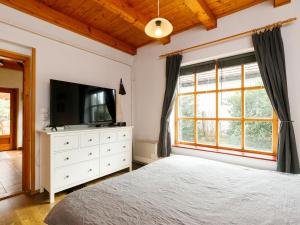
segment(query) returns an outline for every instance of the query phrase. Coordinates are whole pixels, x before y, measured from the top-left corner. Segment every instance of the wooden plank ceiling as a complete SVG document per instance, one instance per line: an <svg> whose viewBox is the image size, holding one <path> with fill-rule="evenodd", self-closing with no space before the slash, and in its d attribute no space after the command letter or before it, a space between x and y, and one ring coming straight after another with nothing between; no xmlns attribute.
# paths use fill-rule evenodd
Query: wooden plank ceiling
<svg viewBox="0 0 300 225"><path fill-rule="evenodd" d="M162 44L166 44L170 42L170 37L155 40L145 35L144 28L148 21L157 16L157 0L25 0L7 0L0 0L1 3L67 29L125 52L133 55L136 54L136 49L153 41L157 41ZM266 1L268 1L276 7L290 2L290 0L160 0L160 16L169 20L173 25L174 29L172 35L196 26L202 27L208 30L216 28L218 18L225 16L260 3Z"/></svg>

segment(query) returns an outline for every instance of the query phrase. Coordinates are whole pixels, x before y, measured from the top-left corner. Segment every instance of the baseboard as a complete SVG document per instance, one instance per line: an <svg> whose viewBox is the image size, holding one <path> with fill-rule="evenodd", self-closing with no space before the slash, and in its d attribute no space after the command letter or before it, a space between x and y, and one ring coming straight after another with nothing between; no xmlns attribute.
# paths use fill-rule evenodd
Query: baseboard
<svg viewBox="0 0 300 225"><path fill-rule="evenodd" d="M141 165L147 165L148 163L137 161L138 160L133 160L133 163Z"/></svg>
<svg viewBox="0 0 300 225"><path fill-rule="evenodd" d="M34 190L29 192L29 195L36 195L40 193L40 192L39 188L38 190Z"/></svg>
<svg viewBox="0 0 300 225"><path fill-rule="evenodd" d="M138 156L134 156L133 159L134 162L145 163L143 164L148 164L156 160L154 159L152 159L144 157Z"/></svg>
<svg viewBox="0 0 300 225"><path fill-rule="evenodd" d="M21 192L17 192L13 194L9 193L7 195L0 197L0 201L10 198L20 195L24 193L23 191L19 191Z"/></svg>

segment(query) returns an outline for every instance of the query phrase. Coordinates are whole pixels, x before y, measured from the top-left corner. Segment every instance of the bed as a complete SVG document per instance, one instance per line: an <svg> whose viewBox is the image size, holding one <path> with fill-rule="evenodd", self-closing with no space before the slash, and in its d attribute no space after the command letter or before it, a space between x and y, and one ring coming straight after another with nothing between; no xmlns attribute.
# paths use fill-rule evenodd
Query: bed
<svg viewBox="0 0 300 225"><path fill-rule="evenodd" d="M46 223L50 225L98 225L102 224L117 225L150 225L154 224L165 225L180 225L185 224L190 225L209 224L220 225L224 224L253 225L260 224L281 225L288 224L292 225L300 224L300 175L291 175L270 171L259 170L188 156L172 156L157 161L130 173L106 180L96 185L79 190L70 194L55 206L45 219Z"/></svg>

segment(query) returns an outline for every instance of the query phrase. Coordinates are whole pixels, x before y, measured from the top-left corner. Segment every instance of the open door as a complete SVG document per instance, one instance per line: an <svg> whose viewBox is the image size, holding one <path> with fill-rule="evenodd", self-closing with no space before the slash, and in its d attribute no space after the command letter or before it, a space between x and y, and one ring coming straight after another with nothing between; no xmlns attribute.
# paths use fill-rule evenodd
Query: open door
<svg viewBox="0 0 300 225"><path fill-rule="evenodd" d="M17 89L3 88L0 87L0 151L8 150L12 150L17 148L16 144L17 140L16 136L17 130L17 108L18 106Z"/></svg>

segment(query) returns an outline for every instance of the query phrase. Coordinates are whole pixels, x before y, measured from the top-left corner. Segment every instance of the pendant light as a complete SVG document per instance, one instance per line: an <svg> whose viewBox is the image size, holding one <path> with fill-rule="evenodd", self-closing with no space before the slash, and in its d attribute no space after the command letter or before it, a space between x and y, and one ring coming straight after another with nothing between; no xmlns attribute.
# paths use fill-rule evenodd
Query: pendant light
<svg viewBox="0 0 300 225"><path fill-rule="evenodd" d="M162 38L167 36L173 31L173 27L171 23L166 19L162 18L159 17L159 0L158 1L158 17L153 19L147 23L146 27L145 28L145 33L149 36L153 38Z"/></svg>

